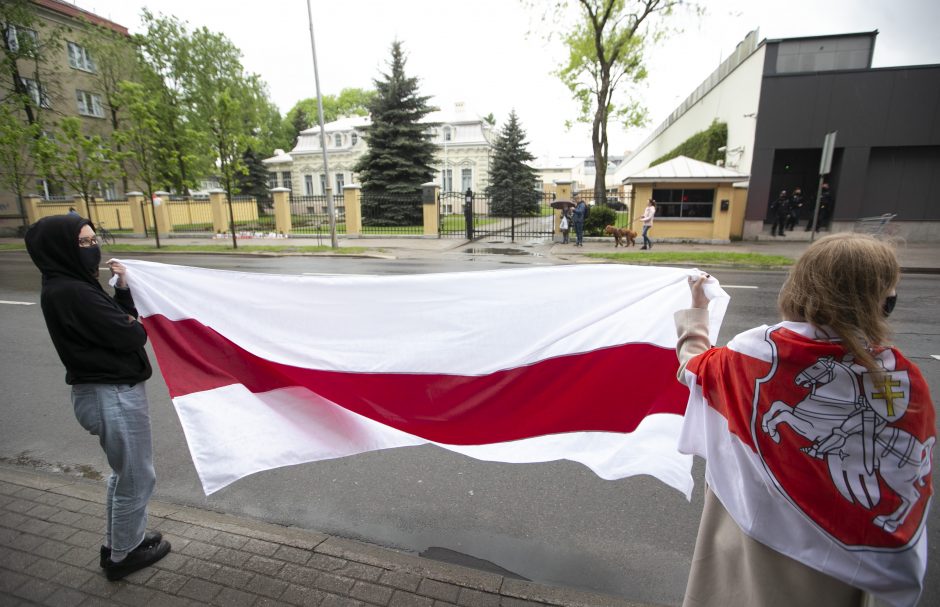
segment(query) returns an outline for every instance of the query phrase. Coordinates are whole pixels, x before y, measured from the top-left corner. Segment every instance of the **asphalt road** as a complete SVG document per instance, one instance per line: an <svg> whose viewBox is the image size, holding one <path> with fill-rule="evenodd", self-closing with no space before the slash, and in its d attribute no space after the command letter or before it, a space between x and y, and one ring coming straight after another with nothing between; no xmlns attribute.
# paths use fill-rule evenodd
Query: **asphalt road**
<svg viewBox="0 0 940 607"><path fill-rule="evenodd" d="M597 590L636 600L671 605L681 603L702 504L704 463L696 459L694 473L697 485L691 504L679 493L650 478L636 477L613 482L601 480L583 466L568 462L520 465L481 462L430 446L397 449L260 473L239 481L208 498L203 495L163 380L158 375L147 384L152 413L158 481L157 494L161 499L308 528L418 552L436 558L496 567L529 579ZM39 278L24 252L0 252L0 300L37 305L0 304L0 372L2 424L0 428L0 459L38 467L92 475L108 470L95 439L82 431L73 418L63 370L49 341L38 306ZM520 259L453 252L430 259L389 260L297 257L275 258L202 256L145 256L154 261L256 272L289 273L412 273L504 268L520 263L553 263L547 258ZM922 367L934 396L940 393L940 362L930 355L940 355L940 276L905 275L894 315L897 345ZM735 333L776 318L775 299L784 273L712 270L733 297L718 341L723 344ZM935 508L930 523L931 560L922 605L940 604L940 516Z"/></svg>

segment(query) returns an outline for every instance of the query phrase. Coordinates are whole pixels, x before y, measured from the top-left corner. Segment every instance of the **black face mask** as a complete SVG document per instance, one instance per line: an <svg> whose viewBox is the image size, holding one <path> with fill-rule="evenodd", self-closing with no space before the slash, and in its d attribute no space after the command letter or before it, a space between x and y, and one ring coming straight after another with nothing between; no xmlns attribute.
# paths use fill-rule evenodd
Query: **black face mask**
<svg viewBox="0 0 940 607"><path fill-rule="evenodd" d="M95 245L90 247L79 247L79 258L82 265L91 275L96 276L98 275L98 270L101 260L101 250L99 246Z"/></svg>
<svg viewBox="0 0 940 607"><path fill-rule="evenodd" d="M886 318L890 315L895 307L897 300L897 294L886 297L883 306L883 314Z"/></svg>

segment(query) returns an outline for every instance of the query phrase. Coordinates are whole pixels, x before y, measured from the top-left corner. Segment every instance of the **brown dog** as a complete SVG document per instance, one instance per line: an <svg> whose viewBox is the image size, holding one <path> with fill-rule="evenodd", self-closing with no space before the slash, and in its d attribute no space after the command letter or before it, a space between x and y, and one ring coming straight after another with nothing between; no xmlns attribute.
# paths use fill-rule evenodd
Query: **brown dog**
<svg viewBox="0 0 940 607"><path fill-rule="evenodd" d="M635 245L635 240L637 236L637 233L627 228L618 228L608 224L605 229L605 233L613 235L615 240L615 248L618 246L630 246ZM623 244L625 240L627 244Z"/></svg>

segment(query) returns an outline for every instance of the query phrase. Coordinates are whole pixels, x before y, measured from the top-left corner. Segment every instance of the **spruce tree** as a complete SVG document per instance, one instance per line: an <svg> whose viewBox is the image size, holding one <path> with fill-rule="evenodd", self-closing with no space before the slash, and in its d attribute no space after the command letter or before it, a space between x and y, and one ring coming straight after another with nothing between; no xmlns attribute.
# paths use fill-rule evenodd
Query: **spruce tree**
<svg viewBox="0 0 940 607"><path fill-rule="evenodd" d="M372 124L363 132L369 148L354 168L361 182L363 197L363 220L366 225L413 225L422 221L422 211L419 203L422 184L432 180L434 173L432 166L437 148L432 142L434 124L420 121L428 114L437 109L428 105L429 97L418 94L418 78L405 76L405 58L400 41L394 41L391 50L390 72L374 82L377 94L368 104Z"/></svg>
<svg viewBox="0 0 940 607"><path fill-rule="evenodd" d="M536 189L536 170L525 163L533 160L534 156L527 151L528 142L525 141L525 133L520 124L514 109L494 143L493 158L490 171L490 185L487 190L491 203L490 214L503 216L518 215L534 215L538 213L539 193Z"/></svg>

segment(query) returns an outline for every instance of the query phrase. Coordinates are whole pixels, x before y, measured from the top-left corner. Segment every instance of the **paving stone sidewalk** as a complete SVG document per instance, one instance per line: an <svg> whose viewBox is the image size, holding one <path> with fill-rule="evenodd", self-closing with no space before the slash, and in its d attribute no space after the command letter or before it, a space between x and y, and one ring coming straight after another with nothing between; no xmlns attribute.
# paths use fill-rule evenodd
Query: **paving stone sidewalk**
<svg viewBox="0 0 940 607"><path fill-rule="evenodd" d="M120 582L108 582L98 566L98 547L102 539L104 483L0 464L0 605L90 606L95 605L168 606L182 605L257 606L278 605L424 607L515 607L526 605L645 607L616 597L519 580L488 572L435 561L381 547L293 527L286 527L159 501L151 502L150 529L160 529L174 550L156 565L134 573Z"/></svg>

